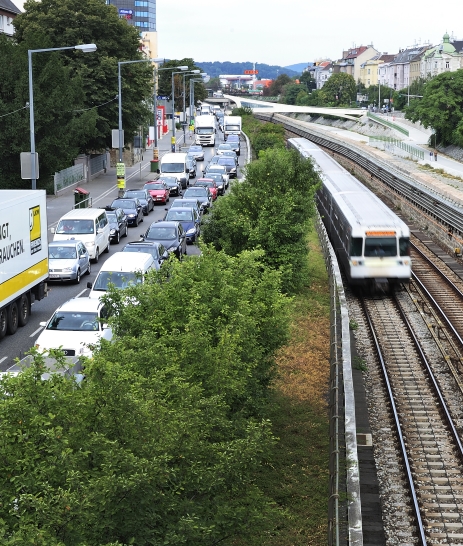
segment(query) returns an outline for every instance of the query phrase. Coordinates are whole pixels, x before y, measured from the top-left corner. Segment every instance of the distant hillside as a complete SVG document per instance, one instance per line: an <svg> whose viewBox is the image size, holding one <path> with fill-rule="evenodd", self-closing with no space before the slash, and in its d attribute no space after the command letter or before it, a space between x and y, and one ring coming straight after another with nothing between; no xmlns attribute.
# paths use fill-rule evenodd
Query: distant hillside
<svg viewBox="0 0 463 546"><path fill-rule="evenodd" d="M234 75L243 74L245 70L253 70L253 62L203 62L195 61L195 64L199 67L211 77L217 77L222 74ZM275 65L270 65L258 63L256 65L256 70L258 70L258 78L267 79L276 79L278 75L285 74L291 77L300 75L302 71L295 71L288 68Z"/></svg>
<svg viewBox="0 0 463 546"><path fill-rule="evenodd" d="M302 74L303 70L307 67L309 63L307 62L303 62L305 63L298 63L284 67L286 69L292 70L299 74Z"/></svg>

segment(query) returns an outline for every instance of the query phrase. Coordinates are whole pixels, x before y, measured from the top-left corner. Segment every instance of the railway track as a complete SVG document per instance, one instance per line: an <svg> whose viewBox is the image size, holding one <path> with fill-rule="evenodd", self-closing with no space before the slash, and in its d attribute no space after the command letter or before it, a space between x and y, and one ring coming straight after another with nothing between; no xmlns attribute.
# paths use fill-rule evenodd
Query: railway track
<svg viewBox="0 0 463 546"><path fill-rule="evenodd" d="M463 462L463 447L439 386L426 357L397 299L371 298L364 300L364 309L375 343L389 395L389 401L393 412L417 525L417 531L421 544L463 544Z"/></svg>

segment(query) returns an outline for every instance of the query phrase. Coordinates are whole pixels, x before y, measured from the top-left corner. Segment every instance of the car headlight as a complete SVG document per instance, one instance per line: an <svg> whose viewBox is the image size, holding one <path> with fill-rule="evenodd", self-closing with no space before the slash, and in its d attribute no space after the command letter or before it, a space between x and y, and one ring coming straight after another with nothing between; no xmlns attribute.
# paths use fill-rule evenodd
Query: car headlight
<svg viewBox="0 0 463 546"><path fill-rule="evenodd" d="M196 232L195 228L190 228L192 229L187 230L186 234L187 232L187 236L188 234L191 235L195 234L195 230Z"/></svg>
<svg viewBox="0 0 463 546"><path fill-rule="evenodd" d="M168 249L167 250L169 253L175 251L176 249L175 247L171 247Z"/></svg>
<svg viewBox="0 0 463 546"><path fill-rule="evenodd" d="M88 248L92 248L95 247L95 243L93 242L85 242L85 246Z"/></svg>
<svg viewBox="0 0 463 546"><path fill-rule="evenodd" d="M130 218L132 218L136 216L134 215L136 214L132 213L127 216Z"/></svg>
<svg viewBox="0 0 463 546"><path fill-rule="evenodd" d="M111 229L110 232L111 235L114 235L116 233L116 229Z"/></svg>
<svg viewBox="0 0 463 546"><path fill-rule="evenodd" d="M223 185L219 185L218 188L219 190L223 189Z"/></svg>

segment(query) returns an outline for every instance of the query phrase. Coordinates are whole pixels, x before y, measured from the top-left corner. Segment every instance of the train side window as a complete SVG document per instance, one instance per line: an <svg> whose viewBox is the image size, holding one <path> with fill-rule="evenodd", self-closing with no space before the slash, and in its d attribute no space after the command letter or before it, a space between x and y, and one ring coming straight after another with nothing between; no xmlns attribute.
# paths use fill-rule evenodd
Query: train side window
<svg viewBox="0 0 463 546"><path fill-rule="evenodd" d="M399 246L400 256L410 256L410 243L409 238L404 237L400 237L402 238L399 238Z"/></svg>
<svg viewBox="0 0 463 546"><path fill-rule="evenodd" d="M364 239L360 238L353 237L352 239L351 237L350 252L350 256L362 256L362 252L363 240Z"/></svg>

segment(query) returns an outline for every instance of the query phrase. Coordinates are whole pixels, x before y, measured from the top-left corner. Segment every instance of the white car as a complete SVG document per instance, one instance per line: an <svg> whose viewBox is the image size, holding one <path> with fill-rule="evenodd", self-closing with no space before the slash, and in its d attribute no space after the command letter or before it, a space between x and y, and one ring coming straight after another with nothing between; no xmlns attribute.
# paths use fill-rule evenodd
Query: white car
<svg viewBox="0 0 463 546"><path fill-rule="evenodd" d="M216 155L221 155L226 151L233 151L231 146L232 145L224 143L226 144L220 144L217 149L216 151Z"/></svg>
<svg viewBox="0 0 463 546"><path fill-rule="evenodd" d="M55 312L48 322L40 322L44 329L37 339L35 346L40 351L45 353L52 349L61 348L66 356L92 356L92 348L88 346L96 343L101 339L112 340L112 329L104 322L108 317L107 307L98 299L82 298L74 298L61 305Z"/></svg>

